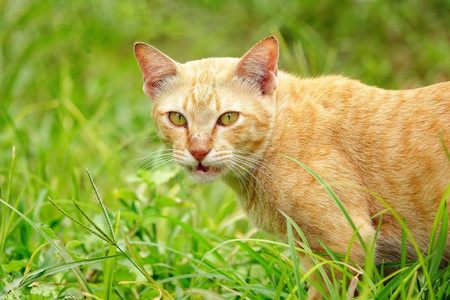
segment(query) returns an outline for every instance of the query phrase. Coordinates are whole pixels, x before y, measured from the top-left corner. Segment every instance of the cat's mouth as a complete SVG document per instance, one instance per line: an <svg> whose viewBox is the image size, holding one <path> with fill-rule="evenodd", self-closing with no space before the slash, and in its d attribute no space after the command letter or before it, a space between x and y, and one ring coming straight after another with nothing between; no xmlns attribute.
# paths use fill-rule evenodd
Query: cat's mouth
<svg viewBox="0 0 450 300"><path fill-rule="evenodd" d="M219 173L220 171L220 169L216 167L206 166L202 165L202 163L200 162L195 169L194 172L205 173Z"/></svg>
<svg viewBox="0 0 450 300"><path fill-rule="evenodd" d="M195 171L200 172L208 172L210 171L210 167L209 166L205 166L200 163L199 163L196 169L195 170Z"/></svg>
<svg viewBox="0 0 450 300"><path fill-rule="evenodd" d="M200 182L210 182L215 180L220 174L222 170L222 169L216 166L206 166L201 163L200 162L197 166L191 169L191 174L193 179Z"/></svg>

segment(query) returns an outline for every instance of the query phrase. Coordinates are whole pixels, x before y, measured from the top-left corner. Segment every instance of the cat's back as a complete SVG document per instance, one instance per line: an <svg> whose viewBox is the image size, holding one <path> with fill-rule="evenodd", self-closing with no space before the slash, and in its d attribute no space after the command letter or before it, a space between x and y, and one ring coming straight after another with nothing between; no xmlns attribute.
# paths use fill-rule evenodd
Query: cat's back
<svg viewBox="0 0 450 300"><path fill-rule="evenodd" d="M280 83L277 92L278 119L276 125L282 130L293 130L292 134L306 134L309 139L320 139L324 137L331 142L337 141L336 137L353 142L359 141L363 142L384 137L388 139L400 138L397 143L420 140L425 143L427 139L438 138L441 134L445 141L449 142L450 128L450 81L414 89L400 90L387 90L372 86L365 85L359 81L340 76L328 76L309 79L302 79L286 74L280 74ZM336 136L330 139L330 135Z"/></svg>
<svg viewBox="0 0 450 300"><path fill-rule="evenodd" d="M278 94L279 101L283 102L298 103L308 101L312 101L315 105L320 106L326 109L335 110L341 113L350 113L370 108L383 113L384 109L389 111L393 116L404 110L433 109L443 109L443 111L433 112L443 114L450 113L448 109L450 106L450 82L443 82L428 86L410 89L396 90L388 90L365 84L357 80L338 75L313 78L300 78L285 73L281 73Z"/></svg>
<svg viewBox="0 0 450 300"><path fill-rule="evenodd" d="M430 199L441 199L445 186L450 182L450 162L446 155L443 143L450 145L450 81L416 89L402 90L387 90L366 85L358 81L339 76L329 76L310 79L300 79L287 74L280 74L280 83L277 91L278 111L273 144L277 152L290 156L319 169L333 168L343 181L349 180L379 193L389 200L398 199L407 199L419 202Z"/></svg>

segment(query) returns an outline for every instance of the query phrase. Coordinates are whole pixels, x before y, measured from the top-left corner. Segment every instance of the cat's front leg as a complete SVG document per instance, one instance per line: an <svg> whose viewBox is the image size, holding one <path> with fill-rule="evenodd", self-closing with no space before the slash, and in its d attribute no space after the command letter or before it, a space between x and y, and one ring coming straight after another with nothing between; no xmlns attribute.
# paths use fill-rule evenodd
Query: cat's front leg
<svg viewBox="0 0 450 300"><path fill-rule="evenodd" d="M310 300L322 300L322 296L319 292L314 286L313 282L318 283L317 277L315 273L314 272L311 276L311 278L312 282L308 282L308 288L307 299ZM299 256L301 265L307 270L312 269L313 265L309 256L306 254L301 253Z"/></svg>
<svg viewBox="0 0 450 300"><path fill-rule="evenodd" d="M338 256L343 257L349 255L350 261L349 270L356 274L358 268L364 268L366 253L365 249L371 247L375 233L375 229L371 221L370 214L364 201L357 201L354 199L364 199L360 190L356 189L345 189L342 187L335 187L334 190L344 206L351 221L356 228L357 234L349 221L338 206L324 191L323 187L312 181L307 192L301 193L303 190L298 191L290 206L291 217L301 229L309 245L309 248L314 252L324 252L323 243ZM315 265L311 262L312 256L305 253L301 253L300 257L302 265L305 269L312 269ZM321 293L313 287L318 285L313 283L310 286L308 293L308 299L322 299ZM323 269L331 281L334 278L342 278L342 274L335 270L329 270L328 266ZM320 278L316 278L314 272L311 278L313 282L319 282ZM324 292L329 295L331 291L327 291L325 285L323 285ZM324 257L328 260L332 260L331 257ZM332 277L330 272L335 272Z"/></svg>
<svg viewBox="0 0 450 300"><path fill-rule="evenodd" d="M319 300L323 299L323 295L325 295L329 298L332 294L327 288L325 284L322 284L322 293L315 287L320 285L319 280L323 283L324 279L318 279L317 276L327 276L327 280L331 282L337 278L342 280L342 273L338 271L331 271L327 268L323 268L325 274L319 274L318 271L312 273L309 278L309 282L307 282L308 289L307 294L307 300ZM311 261L311 257L307 254L300 254L299 256L301 265L304 269L309 270L315 266ZM363 267L362 262L357 266ZM352 271L353 275L356 275L356 273ZM333 272L334 276L330 273ZM329 256L327 259L331 259ZM354 295L352 293L352 298Z"/></svg>
<svg viewBox="0 0 450 300"><path fill-rule="evenodd" d="M312 286L310 285L308 290L307 299L310 300L321 300L323 299L321 294Z"/></svg>

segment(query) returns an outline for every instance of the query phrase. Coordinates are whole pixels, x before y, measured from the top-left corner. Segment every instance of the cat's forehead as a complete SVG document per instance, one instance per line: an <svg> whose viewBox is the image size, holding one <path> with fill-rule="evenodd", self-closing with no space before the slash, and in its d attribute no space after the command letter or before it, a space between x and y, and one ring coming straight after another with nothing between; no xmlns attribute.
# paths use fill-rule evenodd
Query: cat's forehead
<svg viewBox="0 0 450 300"><path fill-rule="evenodd" d="M207 83L227 81L233 76L235 68L239 60L240 59L234 58L208 58L204 59L191 61L181 64L181 70L180 74L184 79L204 84Z"/></svg>
<svg viewBox="0 0 450 300"><path fill-rule="evenodd" d="M236 68L239 61L237 58L208 58L203 60L190 61L180 65L175 80L162 91L160 95L162 101L155 101L156 109L163 111L177 111L187 113L194 115L199 119L203 116L205 120L216 114L225 110L240 110L240 103L232 100L236 98L236 88L229 88L239 86L232 83Z"/></svg>

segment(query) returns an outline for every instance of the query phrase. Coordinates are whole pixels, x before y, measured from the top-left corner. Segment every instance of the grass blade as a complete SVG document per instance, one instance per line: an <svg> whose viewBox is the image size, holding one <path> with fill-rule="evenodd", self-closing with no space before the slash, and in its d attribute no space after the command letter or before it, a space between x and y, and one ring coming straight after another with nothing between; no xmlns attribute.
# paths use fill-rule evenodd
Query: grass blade
<svg viewBox="0 0 450 300"><path fill-rule="evenodd" d="M173 297L165 290L159 286L156 282L145 269L141 263L133 250L131 245L128 239L120 227L121 236L122 235L129 250L134 259L134 261L128 258L128 257L124 252L124 251L119 248L118 248L132 263L150 282L148 285L154 289L159 291L164 295L165 299L173 299Z"/></svg>
<svg viewBox="0 0 450 300"><path fill-rule="evenodd" d="M5 206L0 204L0 263L3 263L4 259L4 249L6 241L6 237L8 232L9 225L7 222L8 216L8 212ZM6 191L5 199L9 204L11 190L12 186L12 180L14 171L16 154L15 156L15 147L12 147L11 162L9 170L8 183ZM0 197L3 197L2 192L0 189ZM16 205L17 205L19 200L17 200Z"/></svg>
<svg viewBox="0 0 450 300"><path fill-rule="evenodd" d="M18 286L22 288L28 286L32 283L36 281L40 278L44 276L49 276L54 274L61 273L67 270L79 267L80 266L93 263L100 262L104 260L116 258L119 255L114 255L112 256L108 256L95 258L85 259L82 260L59 264L54 266L43 268L36 271L30 273L26 276L18 280L19 284Z"/></svg>
<svg viewBox="0 0 450 300"><path fill-rule="evenodd" d="M259 253L254 250L248 245L240 241L235 242L242 247L250 256L251 257L261 265L265 270L269 271L270 269L270 265ZM278 271L280 270L275 269L277 270L273 270L275 276L279 276L282 274Z"/></svg>
<svg viewBox="0 0 450 300"><path fill-rule="evenodd" d="M428 253L431 257L429 267L430 274L436 274L437 271L441 263L443 255L445 251L448 233L449 227L449 222L447 201L448 195L450 192L450 185L449 185L444 195L442 200L436 217L434 226L432 232L430 247L431 252ZM437 231L437 225L440 221L440 227L438 237L434 245L434 238Z"/></svg>
<svg viewBox="0 0 450 300"><path fill-rule="evenodd" d="M55 208L57 209L64 215L72 221L80 226L86 230L90 232L106 242L110 244L114 244L114 242L93 222L90 219L84 212L76 203L76 202L72 200L75 206L78 210L98 231L98 232L95 231L91 229L79 221L75 219L58 205L49 197L48 198L48 199Z"/></svg>
<svg viewBox="0 0 450 300"><path fill-rule="evenodd" d="M106 210L105 206L98 192L97 188L91 175L88 169L86 167L85 169L86 171L90 180L92 186L96 195L98 202L99 202L106 220L111 234L111 239L115 242L114 232L113 227L108 214Z"/></svg>
<svg viewBox="0 0 450 300"><path fill-rule="evenodd" d="M293 265L295 280L297 287L297 294L299 298L300 299L304 299L302 292L303 288L302 289L303 286L300 280L300 276L299 269L300 265L298 262L297 254L295 249L294 238L292 228L292 224L288 220L287 225L287 231L288 241L290 249L291 254L291 258Z"/></svg>
<svg viewBox="0 0 450 300"><path fill-rule="evenodd" d="M111 299L112 295L112 287L114 275L115 260L114 258L107 261L104 273L104 299ZM115 224L115 238L113 239L117 240L117 237L119 233L120 221L120 211L117 211L116 215ZM117 252L117 248L115 244L110 244L108 252L108 256L115 256Z"/></svg>
<svg viewBox="0 0 450 300"><path fill-rule="evenodd" d="M23 275L25 277L27 275L31 268L32 263L34 259L34 258L41 249L50 244L48 243L50 242L44 242L46 243L42 244L33 251L33 253L30 258Z"/></svg>
<svg viewBox="0 0 450 300"><path fill-rule="evenodd" d="M439 132L442 145L444 149L444 151L449 161L450 161L450 152L446 143L444 139L443 132L441 131Z"/></svg>
<svg viewBox="0 0 450 300"><path fill-rule="evenodd" d="M64 247L46 233L35 223L30 219L15 208L2 199L0 199L0 202L8 207L12 210L35 229L44 239L52 245L66 262L69 263L73 262L73 259ZM79 268L75 267L71 269L74 274L78 280L83 290L92 294L93 291L87 282L84 276Z"/></svg>
<svg viewBox="0 0 450 300"><path fill-rule="evenodd" d="M330 187L321 177L305 164L295 159L282 155L282 156L291 160L298 164L312 175L325 189L337 205L356 234L359 241L364 250L367 251L367 248L364 241L358 231L356 226L345 208L341 201Z"/></svg>
<svg viewBox="0 0 450 300"><path fill-rule="evenodd" d="M317 280L312 280L311 284L316 285L316 289L321 292L324 293L323 281L319 279L323 278L327 287L330 292L333 291L332 285L326 271L324 270L323 265L331 261L326 261L326 259L315 254L314 253L311 248L306 237L303 232L297 224L285 213L280 211L286 219L289 224L295 229L300 238L302 243L301 246L305 251L304 255L308 255L314 267L305 273L300 281L301 282L305 280L310 276L310 271L314 272ZM319 263L318 259L316 259L320 257L323 262Z"/></svg>
<svg viewBox="0 0 450 300"><path fill-rule="evenodd" d="M170 216L162 215L153 215L149 217L162 218L166 219L179 226L183 229L190 234L205 247L209 251L213 249L213 247L211 244L203 235L193 228L180 220ZM222 263L226 265L227 264L224 258L219 254L215 252L212 252L212 255L218 260Z"/></svg>
<svg viewBox="0 0 450 300"><path fill-rule="evenodd" d="M102 236L104 240L110 244L115 244L115 240L114 237L109 237L94 221L90 218L88 216L74 200L72 200L74 205L76 208L89 223L96 229L98 233L97 236ZM85 228L88 228L84 226L82 226ZM92 232L94 231L88 230ZM73 218L70 219L74 220Z"/></svg>

